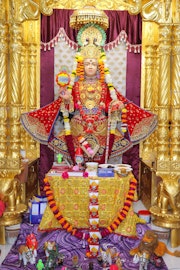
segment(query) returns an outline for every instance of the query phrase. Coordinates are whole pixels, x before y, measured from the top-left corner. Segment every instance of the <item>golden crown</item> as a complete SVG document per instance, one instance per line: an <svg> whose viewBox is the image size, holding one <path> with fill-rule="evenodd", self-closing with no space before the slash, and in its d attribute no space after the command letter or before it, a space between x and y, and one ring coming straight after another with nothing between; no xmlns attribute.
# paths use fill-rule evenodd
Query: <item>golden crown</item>
<svg viewBox="0 0 180 270"><path fill-rule="evenodd" d="M79 29L86 24L91 23L97 24L103 28L105 31L109 26L109 22L108 17L103 10L97 10L95 6L85 6L83 9L75 10L71 16L70 17L70 27L72 27L74 29Z"/></svg>
<svg viewBox="0 0 180 270"><path fill-rule="evenodd" d="M100 57L101 52L101 48L98 46L96 46L92 44L89 45L85 46L82 46L81 49L80 54L83 58L84 59L88 59L86 58L93 59L97 59L97 61Z"/></svg>

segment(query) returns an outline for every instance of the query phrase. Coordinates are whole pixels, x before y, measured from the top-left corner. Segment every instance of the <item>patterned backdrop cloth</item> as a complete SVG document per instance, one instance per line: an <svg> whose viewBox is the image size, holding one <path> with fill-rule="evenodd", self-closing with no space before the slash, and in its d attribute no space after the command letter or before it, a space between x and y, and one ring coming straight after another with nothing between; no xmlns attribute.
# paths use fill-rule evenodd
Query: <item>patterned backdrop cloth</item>
<svg viewBox="0 0 180 270"><path fill-rule="evenodd" d="M64 260L63 265L55 268L56 269L63 269L64 265L69 269L76 269L89 270L89 263L92 262L94 270L105 269L100 264L96 258L90 259L85 256L87 244L83 240L79 240L70 234L63 230L56 230L49 232L38 232L38 225L33 225L29 223L28 224L29 218L27 214L24 216L19 235L16 241L5 259L2 264L0 268L2 270L10 270L25 269L30 270L37 269L35 265L31 265L29 262L25 268L23 263L19 261L18 250L19 246L25 243L26 236L32 233L35 235L38 241L38 255L36 259L36 263L37 265L38 259L42 259L44 264L46 260L44 249L44 243L47 241L55 241L58 246L58 251L65 256ZM136 247L139 243L146 230L150 229L147 224L137 224L137 238L126 237L116 234L111 234L107 237L103 238L100 242L100 247L105 250L108 248L114 248L119 252L122 264L123 264L122 269L125 270L138 270L140 265L133 263L133 256L130 256L129 253L130 249ZM168 270L162 258L160 267L155 266L153 263L149 262L148 265L148 270L153 270L157 269L162 270ZM73 268L72 257L74 256L78 256L79 261L78 265L82 268Z"/></svg>

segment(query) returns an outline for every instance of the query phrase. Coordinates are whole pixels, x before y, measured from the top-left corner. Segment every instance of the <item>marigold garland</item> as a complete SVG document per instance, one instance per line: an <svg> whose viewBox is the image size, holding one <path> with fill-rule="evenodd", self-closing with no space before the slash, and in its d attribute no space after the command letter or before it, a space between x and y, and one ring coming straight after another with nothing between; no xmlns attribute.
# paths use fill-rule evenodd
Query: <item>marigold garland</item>
<svg viewBox="0 0 180 270"><path fill-rule="evenodd" d="M73 227L63 216L63 215L58 208L55 201L53 194L53 192L50 187L49 179L45 177L44 181L45 185L44 188L49 206L58 222L59 222L63 229L70 233L79 239L84 239L88 241L90 241L90 237L89 233L84 233L79 229ZM137 181L133 176L130 180L129 190L126 196L123 207L119 212L116 217L110 225L106 228L102 228L102 230L100 231L102 239L104 237L105 237L116 230L120 224L126 217L132 204L137 184Z"/></svg>

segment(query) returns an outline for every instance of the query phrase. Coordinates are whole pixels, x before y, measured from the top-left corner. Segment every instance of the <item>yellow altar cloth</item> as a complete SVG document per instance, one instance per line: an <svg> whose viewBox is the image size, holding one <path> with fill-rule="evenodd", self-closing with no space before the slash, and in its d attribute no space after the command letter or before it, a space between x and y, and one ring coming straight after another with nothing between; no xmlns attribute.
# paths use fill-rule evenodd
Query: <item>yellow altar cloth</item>
<svg viewBox="0 0 180 270"><path fill-rule="evenodd" d="M117 216L119 212L123 207L126 196L129 190L130 181L134 176L131 174L125 177L120 177L116 173L114 177L99 177L95 176L91 177L78 177L72 176L67 179L63 179L61 176L55 175L47 175L48 181L50 183L50 187L53 192L54 197L56 204L66 220L75 228L89 228L89 192L90 180L99 180L98 189L98 200L99 206L98 210L99 218L99 227L108 227ZM132 204L126 217L115 231L117 233L128 236L136 236L136 223L145 223L133 212L133 206ZM62 228L60 224L54 215L49 205L47 205L40 224L39 227L40 230L50 230L60 228ZM135 193L134 200L137 200L137 193Z"/></svg>

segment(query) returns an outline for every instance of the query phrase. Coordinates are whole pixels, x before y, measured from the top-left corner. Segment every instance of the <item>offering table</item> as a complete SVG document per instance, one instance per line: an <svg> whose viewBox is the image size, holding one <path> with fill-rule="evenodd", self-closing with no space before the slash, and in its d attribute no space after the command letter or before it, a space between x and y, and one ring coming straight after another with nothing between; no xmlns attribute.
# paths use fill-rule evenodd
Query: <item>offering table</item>
<svg viewBox="0 0 180 270"><path fill-rule="evenodd" d="M114 222L122 213L123 219L113 232L128 236L136 236L136 223L144 223L142 219L139 218L133 210L133 200L137 199L136 189L132 197L132 187L136 187L136 181L132 173L128 174L127 176L121 177L115 173L114 177L102 177L94 176L90 177L74 176L70 176L67 178L63 178L62 175L54 174L47 174L45 179L46 187L48 187L48 199L51 203L47 205L40 224L39 227L40 230L50 230L63 228L57 218L57 208L60 214L73 228L84 229L89 229L90 206L90 190L93 185L94 191L98 191L98 208L99 228L107 228L114 223ZM127 212L124 212L124 206L126 206ZM58 207L54 209L54 204ZM52 197L54 202L52 203Z"/></svg>

